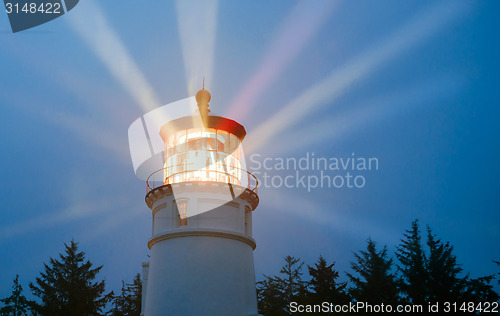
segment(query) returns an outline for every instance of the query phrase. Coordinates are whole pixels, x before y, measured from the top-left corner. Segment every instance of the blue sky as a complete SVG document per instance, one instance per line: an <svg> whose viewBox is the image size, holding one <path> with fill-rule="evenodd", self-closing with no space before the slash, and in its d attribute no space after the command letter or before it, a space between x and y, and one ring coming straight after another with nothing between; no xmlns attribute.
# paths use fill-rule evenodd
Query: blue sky
<svg viewBox="0 0 500 316"><path fill-rule="evenodd" d="M361 173L367 180L362 189L260 188L261 203L254 214L254 226L256 275L277 273L285 255L299 256L311 265L320 254L336 262L340 272L347 271L354 252L365 247L368 236L392 251L413 219L419 218L423 225L430 225L440 237L451 242L465 271L477 276L499 272L491 260L500 260L499 167L496 159L500 151L498 80L500 45L497 39L499 2L493 1L302 1L226 1L181 5L173 1L137 2L85 0L66 15L34 29L12 34L5 11L0 12L0 133L2 148L1 162L0 263L0 297L8 296L14 274L19 274L24 287L38 275L47 259L63 250L63 243L75 238L95 265L104 265L101 275L115 291L141 269L141 262L147 260L147 241L151 233L151 216L144 202L146 184L135 177L128 149L127 131L130 124L149 110L193 95L205 74L212 96L211 111L237 120L247 128L246 154L256 153L264 157L302 158L307 152L323 157L377 157L380 169ZM282 171L271 171L272 175L288 175Z"/></svg>

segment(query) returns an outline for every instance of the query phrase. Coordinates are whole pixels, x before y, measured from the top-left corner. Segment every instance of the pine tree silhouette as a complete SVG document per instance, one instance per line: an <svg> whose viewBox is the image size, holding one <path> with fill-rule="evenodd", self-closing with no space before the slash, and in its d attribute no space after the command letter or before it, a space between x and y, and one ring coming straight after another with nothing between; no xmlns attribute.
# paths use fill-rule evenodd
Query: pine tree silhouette
<svg viewBox="0 0 500 316"><path fill-rule="evenodd" d="M309 274L311 275L311 279L309 282L309 287L311 291L309 294L309 298L308 302L312 304L320 304L323 302L328 302L336 304L345 304L349 302L349 298L345 290L346 290L347 282L338 283L339 273L334 269L335 261L328 265L325 259L321 255L313 267L308 266Z"/></svg>
<svg viewBox="0 0 500 316"><path fill-rule="evenodd" d="M281 282L275 277L271 277L264 275L265 279L264 281L257 282L257 292L258 306L259 312L265 316L273 316L290 315L285 309L287 304L284 298L284 293Z"/></svg>
<svg viewBox="0 0 500 316"><path fill-rule="evenodd" d="M114 306L107 314L111 316L140 316L141 311L142 289L142 282L139 274L137 274L134 279L132 283L126 285L123 280L122 283L121 295L114 297L113 302Z"/></svg>
<svg viewBox="0 0 500 316"><path fill-rule="evenodd" d="M299 301L305 297L306 293L306 283L302 279L302 268L304 264L303 262L300 262L300 258L295 258L291 256L287 256L285 259L285 265L281 268L280 273L284 277L277 277L278 281L282 284L282 287L284 291L284 298L287 303L294 301Z"/></svg>
<svg viewBox="0 0 500 316"><path fill-rule="evenodd" d="M32 309L40 315L47 316L59 316L102 315L101 312L108 302L112 299L113 293L104 294L105 290L105 281L94 281L102 266L93 269L90 261L85 261L85 252L78 252L78 244L72 240L69 245L65 244L65 254L59 254L59 260L50 258L49 264L44 264L44 270L36 280L35 284L30 283L30 287L34 295L40 298L41 303L33 302Z"/></svg>
<svg viewBox="0 0 500 316"><path fill-rule="evenodd" d="M302 305L306 300L308 294L307 289L307 283L302 280L302 267L304 263L297 258L288 255L285 259L285 264L280 271L280 275L271 277L264 275L265 280L257 283L258 305L260 313L266 316L270 316L289 315L288 307L291 302L297 302Z"/></svg>
<svg viewBox="0 0 500 316"><path fill-rule="evenodd" d="M354 286L350 291L351 296L356 300L372 304L378 304L382 303L396 305L399 301L398 290L396 278L392 270L392 259L388 258L386 246L381 251L377 251L375 242L369 238L366 251L360 251L359 254L355 254L356 262L351 263L352 270L360 276L349 273L347 274Z"/></svg>
<svg viewBox="0 0 500 316"><path fill-rule="evenodd" d="M398 267L401 273L400 286L401 290L405 295L406 300L410 303L415 304L423 304L426 302L427 294L427 285L428 275L425 264L426 262L426 257L422 245L419 225L418 220L414 220L411 225L411 229L406 231L400 245L397 249L396 255L400 263Z"/></svg>
<svg viewBox="0 0 500 316"><path fill-rule="evenodd" d="M427 277L427 301L432 302L453 302L459 300L462 296L465 289L466 280L457 276L463 271L457 263L456 257L453 253L453 248L448 242L444 243L434 235L429 227L427 227L427 244L429 248L429 255L426 263Z"/></svg>
<svg viewBox="0 0 500 316"><path fill-rule="evenodd" d="M498 302L500 296L495 291L492 284L490 284L494 279L495 275L491 275L472 279L466 278L465 292L462 296L462 302L473 302L477 303L492 302Z"/></svg>
<svg viewBox="0 0 500 316"><path fill-rule="evenodd" d="M4 305L0 310L0 315L11 316L16 316L27 315L29 308L29 303L25 296L23 295L23 291L22 287L19 283L19 275L16 275L15 279L14 279L12 288L12 292L11 296L0 300Z"/></svg>

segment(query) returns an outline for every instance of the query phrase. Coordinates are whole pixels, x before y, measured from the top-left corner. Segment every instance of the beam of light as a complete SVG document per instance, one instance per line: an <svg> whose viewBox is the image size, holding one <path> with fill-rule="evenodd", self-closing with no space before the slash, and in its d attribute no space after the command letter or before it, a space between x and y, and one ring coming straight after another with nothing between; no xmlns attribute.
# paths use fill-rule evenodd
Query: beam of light
<svg viewBox="0 0 500 316"><path fill-rule="evenodd" d="M129 155L130 155L128 148L119 134L116 134L116 130L105 126L99 126L84 118L64 112L56 112L52 111L49 115L44 115L46 120L47 121L72 132L90 144L98 146L115 155L114 160L115 162L119 162L126 166L130 165Z"/></svg>
<svg viewBox="0 0 500 316"><path fill-rule="evenodd" d="M101 194L95 194L100 190L94 184L82 178L82 175L77 171L72 171L65 173L60 180L65 182L64 189L59 196L65 200L65 206L56 211L44 211L37 215L30 216L27 220L15 223L8 223L0 227L0 243L12 238L29 233L45 230L63 225L72 225L79 234L83 236L87 236L89 231L98 227L101 227L103 223L102 219L111 217L120 223L135 218L140 212L123 211L130 209L130 206L135 204L126 193L117 191L112 194L105 195ZM91 225L85 224L82 227L82 222L91 223ZM115 226L109 225L110 229Z"/></svg>
<svg viewBox="0 0 500 316"><path fill-rule="evenodd" d="M52 109L49 111L43 110L33 111L32 105L35 104L41 109L50 109L50 106L46 106L37 99L31 100L32 96L26 95L12 94L14 95L4 95L3 98L8 104L15 105L16 110L23 112L27 116L31 116L38 120L42 119L49 124L65 129L72 133L76 136L93 146L97 146L106 151L107 154L112 154L114 162L120 163L126 166L130 166L128 147L123 142L123 138L117 133L117 129L105 124L100 124L95 120L91 121L85 116L78 116L65 111L59 111ZM107 159L110 155L100 155L100 157Z"/></svg>
<svg viewBox="0 0 500 316"><path fill-rule="evenodd" d="M115 208L107 213L107 217L105 218L100 217L99 222L83 231L79 238L81 242L93 241L107 234L114 234L128 222L133 221L137 224L137 223L145 220L143 212L137 211L144 209L143 203L135 205L131 200L130 203L125 208Z"/></svg>
<svg viewBox="0 0 500 316"><path fill-rule="evenodd" d="M338 1L301 1L296 4L282 25L277 37L273 42L256 73L250 79L231 103L230 111L227 116L238 120L245 116L260 96L279 76L283 71L297 56L306 46L307 42L315 35L337 6Z"/></svg>
<svg viewBox="0 0 500 316"><path fill-rule="evenodd" d="M52 63L39 63L38 60L49 60L52 55L38 52L39 59L30 58L26 53L30 47L16 45L9 48L14 51L13 56L27 68L45 80L48 79L53 80L56 85L70 92L86 106L87 115L75 115L67 111L67 109L54 110L54 106L43 105L33 94L21 94L10 91L3 94L2 98L15 109L22 112L27 116L31 116L37 120L44 119L50 124L66 129L82 139L114 154L118 161L128 166L130 162L126 159L129 154L124 146L119 146L123 138L117 131L116 124L120 124L120 119L134 115L136 109L130 107L124 108L122 103L116 102L116 96L112 91L102 90L102 84L89 74L78 71L73 64L60 60L56 69ZM32 105L38 104L37 109L43 109L34 112ZM100 108L98 112L94 111L96 107Z"/></svg>
<svg viewBox="0 0 500 316"><path fill-rule="evenodd" d="M104 213L105 213L115 209L117 214L122 208L127 208L128 204L127 197L125 195L119 199L113 198L98 200L96 201L95 199L73 203L68 207L57 212L48 213L44 213L36 217L32 217L26 221L21 222L6 226L0 227L0 242L4 241L8 239L34 231L41 230L56 226L65 223L80 221L94 216L99 218ZM120 205L117 205L117 200Z"/></svg>
<svg viewBox="0 0 500 316"><path fill-rule="evenodd" d="M246 149L247 153L255 152L259 148L263 146L275 136L294 125L307 115L323 106L329 105L343 93L345 93L354 82L368 76L378 66L422 42L453 21L469 7L467 3L443 2L427 10L422 14L418 15L379 46L368 50L357 58L340 69L332 72L327 78L310 88L293 100L281 110L259 126L249 135Z"/></svg>
<svg viewBox="0 0 500 316"><path fill-rule="evenodd" d="M411 110L415 110L420 106L429 104L438 99L446 98L457 92L463 84L455 78L447 76L439 76L439 77L427 80L419 84L416 84L406 89L398 89L396 93L379 97L371 98L366 103L341 115L336 115L324 118L313 125L308 125L301 129L283 135L279 144L273 144L270 148L266 148L266 153L277 155L281 155L291 151L313 146L319 144L327 142L331 144L336 141L340 141L347 134L358 131L361 127L366 128L382 120L387 120L399 114L407 113Z"/></svg>
<svg viewBox="0 0 500 316"><path fill-rule="evenodd" d="M383 240L396 240L395 235L400 232L388 231L386 227L382 227L374 224L370 220L360 221L359 214L343 207L336 205L337 211L314 202L308 197L304 197L299 194L284 194L282 190L272 189L269 195L265 200L266 206L279 213L288 217L292 215L311 222L320 226L328 226L328 228L344 235L349 235L358 238L361 233L370 232Z"/></svg>
<svg viewBox="0 0 500 316"><path fill-rule="evenodd" d="M203 77L205 77L205 85L208 89L212 83L212 76L217 21L217 15L218 1L194 0L176 0L176 6L178 21L178 27L182 48L187 84L187 89L188 95L192 95L201 88Z"/></svg>
<svg viewBox="0 0 500 316"><path fill-rule="evenodd" d="M140 107L142 111L149 112L161 104L153 89L121 41L118 35L108 23L99 5L93 0L87 0L80 4L79 9L79 14L69 15L67 20L80 36L84 39L95 54L102 61L109 71L131 95Z"/></svg>

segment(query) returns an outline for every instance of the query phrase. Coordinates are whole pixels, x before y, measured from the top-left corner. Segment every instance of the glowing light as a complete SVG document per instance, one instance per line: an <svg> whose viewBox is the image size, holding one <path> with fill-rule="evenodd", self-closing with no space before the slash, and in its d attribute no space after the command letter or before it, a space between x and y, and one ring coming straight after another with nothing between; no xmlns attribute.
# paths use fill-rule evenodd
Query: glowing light
<svg viewBox="0 0 500 316"><path fill-rule="evenodd" d="M187 84L188 95L193 95L199 89L202 82L202 78L205 77L207 86L211 84L216 32L218 1L188 0L176 0L176 6L177 12L179 33L181 41Z"/></svg>
<svg viewBox="0 0 500 316"><path fill-rule="evenodd" d="M262 93L278 78L281 73L293 60L301 51L305 47L307 43L320 28L331 14L338 1L303 1L296 4L283 24L278 36L273 42L261 65L256 72L245 85L241 91L231 103L231 109L227 116L237 119L242 118L251 108Z"/></svg>
<svg viewBox="0 0 500 316"><path fill-rule="evenodd" d="M327 78L307 90L292 101L280 111L259 126L249 135L246 148L247 152L254 152L265 144L274 136L292 126L314 110L316 110L322 106L329 105L343 93L347 91L352 83L366 76L378 66L424 40L446 25L460 14L465 12L468 7L467 3L447 2L436 5L421 15L417 16L385 41L378 47L369 49L363 54L338 70L333 71Z"/></svg>
<svg viewBox="0 0 500 316"><path fill-rule="evenodd" d="M241 143L238 137L223 130L192 128L191 129L178 131L175 135L171 135L165 144L164 180L164 184L194 181L221 182L241 185Z"/></svg>

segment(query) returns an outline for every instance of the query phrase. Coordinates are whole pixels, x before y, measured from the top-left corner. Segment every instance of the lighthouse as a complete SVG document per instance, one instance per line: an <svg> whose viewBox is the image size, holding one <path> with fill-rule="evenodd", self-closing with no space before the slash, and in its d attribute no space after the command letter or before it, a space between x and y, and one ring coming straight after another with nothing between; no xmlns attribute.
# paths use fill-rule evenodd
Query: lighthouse
<svg viewBox="0 0 500 316"><path fill-rule="evenodd" d="M209 104L212 95L203 87L196 95L198 110L194 115L182 117L165 123L158 132L165 144L163 162L163 168L153 173L147 180L147 192L145 200L152 214L152 235L147 244L150 250L150 262L143 264L143 295L142 314L148 316L180 315L234 316L258 315L257 306L253 252L257 245L252 237L252 214L259 202L256 178L245 170L242 142L246 134L244 127L233 120L219 116L210 115Z"/></svg>

